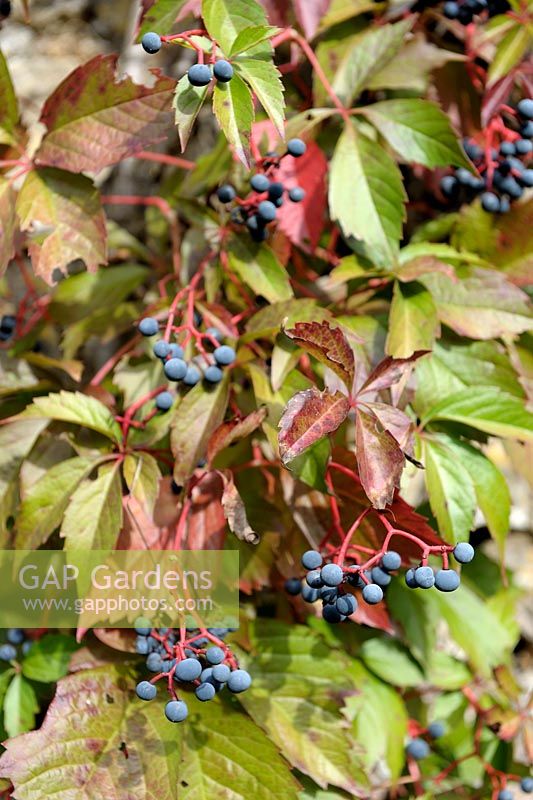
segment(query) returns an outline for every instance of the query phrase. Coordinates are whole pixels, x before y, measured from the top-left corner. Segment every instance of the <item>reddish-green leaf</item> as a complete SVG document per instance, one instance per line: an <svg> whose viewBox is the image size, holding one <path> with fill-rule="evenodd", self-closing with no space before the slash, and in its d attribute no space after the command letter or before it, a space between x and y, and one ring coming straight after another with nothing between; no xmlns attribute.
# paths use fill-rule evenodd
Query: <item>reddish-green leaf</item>
<svg viewBox="0 0 533 800"><path fill-rule="evenodd" d="M60 167L75 172L97 172L106 166L120 161L165 138L171 123L171 104L175 81L154 70L156 78L153 86L137 85L128 77L117 83L115 79L117 55L98 56L78 68L65 79L45 103L40 120L48 130L35 156L38 164Z"/></svg>
<svg viewBox="0 0 533 800"><path fill-rule="evenodd" d="M312 354L315 358L335 372L344 383L349 391L351 390L355 373L355 361L353 351L345 335L340 327L333 327L326 321L321 322L297 322L294 327L284 331L287 336L297 342L308 352Z"/></svg>
<svg viewBox="0 0 533 800"><path fill-rule="evenodd" d="M356 451L358 470L363 487L374 507L381 508L392 502L395 488L399 486L401 474L405 463L405 457L398 443L389 431L384 429L376 416L358 408L356 418Z"/></svg>
<svg viewBox="0 0 533 800"><path fill-rule="evenodd" d="M412 368L417 360L428 353L428 351L417 351L407 358L395 359L391 357L387 357L379 363L369 376L363 385L359 390L358 395L366 394L369 392L375 392L383 390L399 382Z"/></svg>
<svg viewBox="0 0 533 800"><path fill-rule="evenodd" d="M16 227L16 218L15 209L16 195L9 182L0 178L0 276L2 276L6 268L13 256L15 251L14 238Z"/></svg>
<svg viewBox="0 0 533 800"><path fill-rule="evenodd" d="M373 402L364 404L378 419L382 427L390 433L398 443L403 452L412 456L414 451L414 443L413 436L414 424L412 419L400 409L393 406L382 403Z"/></svg>
<svg viewBox="0 0 533 800"><path fill-rule="evenodd" d="M223 549L227 530L227 524L221 500L223 488L223 480L218 471L211 471L194 487L191 493L191 506L187 518L187 534L186 541L188 549L193 550ZM176 499L174 495L174 503Z"/></svg>
<svg viewBox="0 0 533 800"><path fill-rule="evenodd" d="M26 179L19 194L16 207L22 230L30 232L29 250L35 272L48 283L52 283L55 268L64 271L73 260L81 259L92 272L107 261L105 217L101 206L99 194L89 179L80 175L75 176L57 169L43 168L31 172Z"/></svg>
<svg viewBox="0 0 533 800"><path fill-rule="evenodd" d="M398 280L394 286L393 300L390 307L389 328L386 344L386 352L396 358L408 357L418 350L430 350L438 333L440 328L435 304L429 291L417 281L402 285Z"/></svg>
<svg viewBox="0 0 533 800"><path fill-rule="evenodd" d="M17 101L7 64L3 54L0 50L0 108L2 109L0 120L0 144L13 144L15 140L15 130L19 117L19 113Z"/></svg>
<svg viewBox="0 0 533 800"><path fill-rule="evenodd" d="M279 424L280 431L279 436L280 453L284 463L289 462L318 440L335 431L346 418L350 408L349 400L339 392L332 394L326 391L320 392L315 386L298 393L289 401Z"/></svg>
<svg viewBox="0 0 533 800"><path fill-rule="evenodd" d="M266 415L266 409L261 408L252 412L247 416L242 419L235 419L225 422L214 431L209 441L208 448L208 459L211 463L215 457L223 450L237 440L246 437L256 430L261 424Z"/></svg>

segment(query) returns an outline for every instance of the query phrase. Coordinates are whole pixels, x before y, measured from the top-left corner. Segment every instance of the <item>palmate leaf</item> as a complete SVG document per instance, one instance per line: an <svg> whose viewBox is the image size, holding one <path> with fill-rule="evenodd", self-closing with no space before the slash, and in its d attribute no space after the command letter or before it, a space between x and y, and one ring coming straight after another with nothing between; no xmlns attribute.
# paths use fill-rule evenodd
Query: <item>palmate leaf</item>
<svg viewBox="0 0 533 800"><path fill-rule="evenodd" d="M87 177L49 168L41 168L31 172L26 179L18 196L16 207L22 230L31 232L29 250L34 271L48 283L52 283L55 268L64 271L71 262L78 259L83 260L90 271L107 262L105 216L102 208L98 191Z"/></svg>
<svg viewBox="0 0 533 800"><path fill-rule="evenodd" d="M369 258L380 267L390 268L395 262L398 254L404 216L404 206L405 194L399 169L387 152L378 144L359 132L352 123L346 123L344 130L336 146L330 168L329 202L331 215L339 224L345 237L354 237L364 242Z"/></svg>
<svg viewBox="0 0 533 800"><path fill-rule="evenodd" d="M150 87L135 84L129 77L117 83L115 79L117 55L98 56L74 70L45 102L40 121L48 129L35 156L37 164L58 167L75 172L96 172L166 138L171 121L171 102L175 81L154 71L156 78L154 85Z"/></svg>
<svg viewBox="0 0 533 800"><path fill-rule="evenodd" d="M249 166L249 154L252 125L254 118L254 111L251 93L244 81L235 73L232 79L229 83L217 83L213 91L213 110L221 128L239 160L247 167Z"/></svg>
<svg viewBox="0 0 533 800"><path fill-rule="evenodd" d="M279 436L280 455L285 464L299 455L310 446L327 435L335 431L347 417L350 407L349 399L339 392L332 394L326 391L320 392L315 386L295 394L288 403L279 424L280 431Z"/></svg>

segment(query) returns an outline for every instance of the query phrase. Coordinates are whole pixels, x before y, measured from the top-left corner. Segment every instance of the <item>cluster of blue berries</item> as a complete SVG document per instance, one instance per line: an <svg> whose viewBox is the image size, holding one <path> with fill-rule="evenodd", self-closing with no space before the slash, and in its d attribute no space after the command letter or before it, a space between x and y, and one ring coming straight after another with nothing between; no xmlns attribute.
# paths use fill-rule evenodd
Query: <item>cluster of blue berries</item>
<svg viewBox="0 0 533 800"><path fill-rule="evenodd" d="M31 646L32 642L26 639L24 631L18 628L7 629L6 637L7 641L5 644L0 645L0 661L9 662L15 660L18 654L17 647L21 646L21 651L24 656L27 653Z"/></svg>
<svg viewBox="0 0 533 800"><path fill-rule="evenodd" d="M169 343L161 338L153 345L153 352L163 363L164 372L169 381L180 382L187 388L194 386L203 379L209 386L219 383L223 377L223 368L232 364L237 357L234 348L222 343L223 339L221 332L216 328L212 327L207 329L203 335L206 341L217 345L209 356L205 355L195 356L189 363L185 360L183 347L176 343ZM156 318L146 317L141 320L138 327L141 334L150 338L159 332L159 322ZM168 391L159 393L155 399L156 407L163 412L170 409L174 400L173 395Z"/></svg>
<svg viewBox="0 0 533 800"><path fill-rule="evenodd" d="M2 316L0 320L0 342L7 341L12 337L16 327L16 316L7 314Z"/></svg>
<svg viewBox="0 0 533 800"><path fill-rule="evenodd" d="M252 680L248 672L237 667L234 657L230 655L228 650L211 643L209 639L198 632L188 632L188 639L180 643L176 632L167 628L152 630L146 622L141 620L135 627L137 633L136 646L137 653L146 656L146 665L149 671L156 674L152 681L144 680L136 685L136 694L142 700L149 701L154 699L157 694L156 682L164 678L183 688L193 688L196 698L202 702L211 701L225 686L234 694L245 692L251 686ZM165 706L165 715L170 722L182 722L188 715L188 705L171 691L174 696ZM220 641L226 636L230 629L214 628L206 632Z"/></svg>
<svg viewBox="0 0 533 800"><path fill-rule="evenodd" d="M329 623L340 623L357 610L357 599L352 593L343 591L347 585L361 590L362 598L367 604L374 605L382 601L384 596L383 590L392 580L391 572L398 570L401 565L401 555L392 549L382 554L379 564L367 570L362 566L344 567L334 563L323 564L323 559L319 551L309 550L302 555L302 565L308 571L304 582L299 578L291 578L286 581L285 588L288 593L294 596L301 595L306 602L313 603L320 599L323 604L322 616ZM444 568L434 571L432 567L423 564L416 568L409 568L404 576L408 587L414 589L429 589L434 587L443 592L455 591L460 586L460 576L455 570ZM456 561L463 564L471 562L474 556L474 550L469 543L463 542L456 545L453 551Z"/></svg>
<svg viewBox="0 0 533 800"><path fill-rule="evenodd" d="M451 20L456 20L461 24L466 26L472 22L475 16L482 15L487 18L506 13L510 7L507 0L447 0L443 6L443 12L444 16Z"/></svg>
<svg viewBox="0 0 533 800"><path fill-rule="evenodd" d="M189 82L192 86L199 87L207 86L211 81L213 77L220 83L226 83L230 81L234 74L234 69L230 62L224 59L218 59L212 64L202 64L198 63L190 67L187 74ZM142 37L141 44L146 53L153 54L158 53L162 47L163 41L157 32L148 32Z"/></svg>
<svg viewBox="0 0 533 800"><path fill-rule="evenodd" d="M489 153L471 138L463 141L465 151L476 167L480 175L474 175L464 168L459 168L452 174L444 176L441 181L441 191L448 200L455 202L468 202L481 194L481 204L484 210L491 213L505 213L509 211L512 202L521 198L525 190L533 186L533 168L528 167L533 157L533 99L522 99L516 108L520 124L519 132L513 132L513 137L502 141L498 149L491 148Z"/></svg>
<svg viewBox="0 0 533 800"><path fill-rule="evenodd" d="M425 759L431 752L430 744L423 737L414 737L409 740L406 746L406 752L407 756L417 761ZM445 735L446 730L445 725L439 721L434 721L428 725L427 731L427 735L432 741L440 738Z"/></svg>
<svg viewBox="0 0 533 800"><path fill-rule="evenodd" d="M526 777L520 780L520 788L522 792L528 794L533 793L533 777ZM498 800L514 800L514 795L512 791L506 788L501 790L498 794Z"/></svg>
<svg viewBox="0 0 533 800"><path fill-rule="evenodd" d="M298 186L287 189L282 182L275 180L280 161L284 156L289 155L295 158L301 157L306 152L306 145L304 141L294 137L287 142L287 150L283 157L273 152L268 153L265 159L261 160L261 170L252 175L250 179L251 192L243 199L237 199L237 193L234 187L229 184L222 185L217 192L217 197L222 204L238 203L231 209L231 220L237 225L245 225L252 239L257 242L262 242L267 238L268 234L267 226L277 218L277 209L281 207L286 199L295 203L301 202L305 197L305 190Z"/></svg>

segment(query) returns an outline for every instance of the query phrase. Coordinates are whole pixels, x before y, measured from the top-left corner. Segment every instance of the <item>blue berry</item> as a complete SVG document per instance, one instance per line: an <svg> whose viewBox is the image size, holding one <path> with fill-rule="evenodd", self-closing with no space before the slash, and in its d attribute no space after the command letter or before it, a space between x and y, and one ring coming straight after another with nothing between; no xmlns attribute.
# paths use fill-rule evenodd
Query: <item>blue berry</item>
<svg viewBox="0 0 533 800"><path fill-rule="evenodd" d="M148 636L151 634L152 628L150 624L150 621L145 618L139 618L135 621L134 628L135 632L140 636Z"/></svg>
<svg viewBox="0 0 533 800"><path fill-rule="evenodd" d="M299 157L303 155L306 151L306 145L302 139L296 138L292 138L287 143L287 153L294 157Z"/></svg>
<svg viewBox="0 0 533 800"><path fill-rule="evenodd" d="M391 576L384 570L378 566L374 566L371 571L371 580L376 584L381 587L385 587L389 585L391 581Z"/></svg>
<svg viewBox="0 0 533 800"><path fill-rule="evenodd" d="M416 760L421 760L427 757L430 752L430 748L426 741L420 738L413 738L407 745L406 750L407 754L412 758Z"/></svg>
<svg viewBox="0 0 533 800"><path fill-rule="evenodd" d="M180 358L170 358L164 365L164 373L169 380L178 381L182 379L187 372L188 364Z"/></svg>
<svg viewBox="0 0 533 800"><path fill-rule="evenodd" d="M499 213L501 214L508 213L510 210L510 202L508 198L506 197L501 197L500 200L500 206Z"/></svg>
<svg viewBox="0 0 533 800"><path fill-rule="evenodd" d="M149 701L155 698L157 693L157 687L148 681L145 680L138 683L136 687L136 693L138 697L142 700Z"/></svg>
<svg viewBox="0 0 533 800"><path fill-rule="evenodd" d="M497 195L491 192L484 192L481 197L481 202L482 208L486 211L490 213L497 213L500 209L500 201Z"/></svg>
<svg viewBox="0 0 533 800"><path fill-rule="evenodd" d="M458 3L453 0L448 0L443 7L443 12L445 17L449 19L455 19L459 16L459 12L460 8Z"/></svg>
<svg viewBox="0 0 533 800"><path fill-rule="evenodd" d="M153 652L148 655L146 662L146 666L149 671L154 673L158 673L162 671L162 659L160 654L156 652Z"/></svg>
<svg viewBox="0 0 533 800"><path fill-rule="evenodd" d="M225 664L218 664L213 667L212 677L216 680L221 683L226 683L229 677L231 671L229 667Z"/></svg>
<svg viewBox="0 0 533 800"><path fill-rule="evenodd" d="M524 118L529 120L533 119L533 99L528 98L524 98L517 103L517 109L520 115Z"/></svg>
<svg viewBox="0 0 533 800"><path fill-rule="evenodd" d="M227 345L221 345L215 349L213 353L215 360L218 364L222 366L226 366L231 364L235 361L236 357L235 350L231 347Z"/></svg>
<svg viewBox="0 0 533 800"><path fill-rule="evenodd" d="M284 203L284 201L283 197L279 197L273 201L276 208L277 208L281 207Z"/></svg>
<svg viewBox="0 0 533 800"><path fill-rule="evenodd" d="M382 601L383 597L383 591L381 587L375 584L368 584L363 588L362 595L363 599L366 603L371 604L376 604Z"/></svg>
<svg viewBox="0 0 533 800"><path fill-rule="evenodd" d="M18 628L12 628L7 630L6 637L7 641L11 644L16 645L20 645L26 638L23 630Z"/></svg>
<svg viewBox="0 0 533 800"><path fill-rule="evenodd" d="M172 700L167 703L165 707L165 716L170 722L177 723L185 720L188 714L188 709L186 704L182 701Z"/></svg>
<svg viewBox="0 0 533 800"><path fill-rule="evenodd" d="M0 661L10 661L16 658L17 654L16 648L10 644L4 644L0 646Z"/></svg>
<svg viewBox="0 0 533 800"><path fill-rule="evenodd" d="M519 199L523 193L523 189L515 179L514 177L508 176L499 182L499 187L501 191L509 195L513 199Z"/></svg>
<svg viewBox="0 0 533 800"><path fill-rule="evenodd" d="M435 577L432 568L428 566L419 566L415 571L415 579L419 587L424 589L428 589L434 586L435 582Z"/></svg>
<svg viewBox="0 0 533 800"><path fill-rule="evenodd" d="M162 44L161 37L157 33L153 32L148 32L142 37L141 44L143 48L146 52L150 54L154 54L160 51Z"/></svg>
<svg viewBox="0 0 533 800"><path fill-rule="evenodd" d="M519 177L518 179L520 183L524 186L529 187L533 187L533 169L525 169Z"/></svg>
<svg viewBox="0 0 533 800"><path fill-rule="evenodd" d="M342 583L344 575L342 568L336 564L330 563L321 568L320 575L322 581L326 586L335 587Z"/></svg>
<svg viewBox="0 0 533 800"><path fill-rule="evenodd" d="M251 186L254 191L262 193L268 190L270 186L270 182L268 178L263 174L258 173L258 174L253 175L250 181Z"/></svg>
<svg viewBox="0 0 533 800"><path fill-rule="evenodd" d="M301 582L299 578L294 577L286 580L284 586L285 584L285 590L289 595L296 596L300 594L301 590Z"/></svg>
<svg viewBox="0 0 533 800"><path fill-rule="evenodd" d="M138 328L140 333L144 336L150 337L154 335L158 332L159 328L158 321L154 318L147 317L142 319L139 324Z"/></svg>
<svg viewBox="0 0 533 800"><path fill-rule="evenodd" d="M521 134L523 138L529 138L533 137L533 121L531 120L530 120L523 125L522 124L521 130Z"/></svg>
<svg viewBox="0 0 533 800"><path fill-rule="evenodd" d="M256 214L251 214L246 221L246 225L249 231L253 233L254 232L258 232L262 227L263 223Z"/></svg>
<svg viewBox="0 0 533 800"><path fill-rule="evenodd" d="M199 369L193 365L189 365L185 374L183 378L183 383L188 386L193 386L197 384L201 379L201 373Z"/></svg>
<svg viewBox="0 0 533 800"><path fill-rule="evenodd" d="M321 569L315 569L310 571L309 571L306 577L306 581L309 586L314 589L320 589L324 584L321 575Z"/></svg>
<svg viewBox="0 0 533 800"><path fill-rule="evenodd" d="M138 636L136 640L135 645L136 653L140 655L146 655L150 652L150 648L149 641L145 636Z"/></svg>
<svg viewBox="0 0 533 800"><path fill-rule="evenodd" d="M533 150L533 143L528 139L520 139L515 142L515 147L517 154L522 155L530 154Z"/></svg>
<svg viewBox="0 0 533 800"><path fill-rule="evenodd" d="M465 542L459 542L455 547L453 551L453 555L458 562L464 564L469 563L473 560L474 556L474 549L469 543Z"/></svg>
<svg viewBox="0 0 533 800"><path fill-rule="evenodd" d="M155 399L155 404L158 409L162 411L168 411L172 407L174 399L172 394L167 391L163 391L158 394Z"/></svg>
<svg viewBox="0 0 533 800"><path fill-rule="evenodd" d="M314 603L319 597L319 590L312 588L305 584L303 584L301 590L301 594L304 601L310 603Z"/></svg>
<svg viewBox="0 0 533 800"><path fill-rule="evenodd" d="M175 343L170 343L170 351L169 355L171 359L172 358L183 359L184 353L183 348L179 345Z"/></svg>
<svg viewBox="0 0 533 800"><path fill-rule="evenodd" d="M433 739L437 739L442 737L445 733L445 727L443 723L439 721L435 721L430 723L428 727L428 735Z"/></svg>
<svg viewBox="0 0 533 800"><path fill-rule="evenodd" d="M217 196L220 202L224 203L224 204L232 202L236 196L236 192L233 186L227 184L220 186L217 192Z"/></svg>
<svg viewBox="0 0 533 800"><path fill-rule="evenodd" d="M280 182L271 182L270 186L268 191L269 199L273 201L280 199L283 195L284 191L284 185Z"/></svg>
<svg viewBox="0 0 533 800"><path fill-rule="evenodd" d="M348 593L338 597L335 606L337 610L341 615L348 616L352 614L356 611L357 607L357 601L354 595Z"/></svg>
<svg viewBox="0 0 533 800"><path fill-rule="evenodd" d="M303 553L301 558L301 562L304 568L308 570L316 569L322 566L323 561L322 557L318 551L314 550L309 550Z"/></svg>
<svg viewBox="0 0 533 800"><path fill-rule="evenodd" d="M246 691L251 686L252 680L250 675L246 670L238 669L230 673L227 684L229 690L234 693L240 693Z"/></svg>
<svg viewBox="0 0 533 800"><path fill-rule="evenodd" d="M300 187L294 187L289 190L289 199L293 202L300 202L304 200L306 194L304 189Z"/></svg>
<svg viewBox="0 0 533 800"><path fill-rule="evenodd" d="M222 342L224 337L222 333L218 328L214 327L210 327L206 329L206 334L208 334L213 338L217 340L220 344Z"/></svg>
<svg viewBox="0 0 533 800"><path fill-rule="evenodd" d="M214 384L219 383L223 377L223 372L218 366L212 365L205 370L204 375L206 381Z"/></svg>
<svg viewBox="0 0 533 800"><path fill-rule="evenodd" d="M195 64L188 69L188 79L191 84L196 87L202 87L209 84L212 76L210 66L203 64Z"/></svg>
<svg viewBox="0 0 533 800"><path fill-rule="evenodd" d="M228 82L232 79L234 72L232 65L228 61L221 59L216 61L213 67L213 73L217 81L224 83Z"/></svg>
<svg viewBox="0 0 533 800"><path fill-rule="evenodd" d="M499 148L499 151L501 155L507 156L511 155L515 155L515 148L513 142L502 142Z"/></svg>
<svg viewBox="0 0 533 800"><path fill-rule="evenodd" d="M330 604L335 603L338 596L338 587L333 587L325 586L318 590L320 598L325 604Z"/></svg>
<svg viewBox="0 0 533 800"><path fill-rule="evenodd" d="M206 659L209 664L214 665L221 664L224 660L225 656L224 652L221 647L215 646L211 646L206 652Z"/></svg>
<svg viewBox="0 0 533 800"><path fill-rule="evenodd" d="M460 188L458 180L452 175L446 175L441 179L440 183L440 187L443 194L446 198L450 199L454 199L458 196Z"/></svg>
<svg viewBox="0 0 533 800"><path fill-rule="evenodd" d="M175 675L178 680L186 682L190 682L199 678L202 672L202 666L199 660L194 657L188 657L178 663L175 671Z"/></svg>
<svg viewBox="0 0 533 800"><path fill-rule="evenodd" d="M163 340L160 340L154 344L153 348L153 352L155 356L161 359L166 359L170 354L171 349L169 343Z"/></svg>
<svg viewBox="0 0 533 800"><path fill-rule="evenodd" d="M513 800L514 798L513 792L507 789L504 789L499 792L498 796L498 800Z"/></svg>
<svg viewBox="0 0 533 800"><path fill-rule="evenodd" d="M458 573L450 569L442 569L437 571L435 578L435 585L437 589L443 592L451 592L456 590L460 584L460 577Z"/></svg>
<svg viewBox="0 0 533 800"><path fill-rule="evenodd" d="M205 702L212 700L215 696L216 692L215 688L213 684L208 682L201 683L196 689L195 694L200 701Z"/></svg>
<svg viewBox="0 0 533 800"><path fill-rule="evenodd" d="M390 571L399 569L401 565L401 558L400 554L395 551L388 551L383 554L381 561L381 565L385 570Z"/></svg>
<svg viewBox="0 0 533 800"><path fill-rule="evenodd" d="M13 333L16 327L16 316L10 314L6 314L1 317L0 323L0 328L5 332L9 333Z"/></svg>
<svg viewBox="0 0 533 800"><path fill-rule="evenodd" d="M268 200L264 200L259 203L257 211L259 218L265 222L270 222L274 220L276 216L276 207L272 202Z"/></svg>
<svg viewBox="0 0 533 800"><path fill-rule="evenodd" d="M522 792L527 793L533 793L533 777L524 777L521 781L520 785ZM533 111L533 101L529 101L532 102L532 109Z"/></svg>
<svg viewBox="0 0 533 800"><path fill-rule="evenodd" d="M342 621L346 618L337 610L336 606L328 604L329 605L325 605L322 611L322 615L324 620L331 624L336 624Z"/></svg>
<svg viewBox="0 0 533 800"><path fill-rule="evenodd" d="M473 161L480 159L483 155L483 149L473 141L467 139L463 141L463 146L466 153Z"/></svg>

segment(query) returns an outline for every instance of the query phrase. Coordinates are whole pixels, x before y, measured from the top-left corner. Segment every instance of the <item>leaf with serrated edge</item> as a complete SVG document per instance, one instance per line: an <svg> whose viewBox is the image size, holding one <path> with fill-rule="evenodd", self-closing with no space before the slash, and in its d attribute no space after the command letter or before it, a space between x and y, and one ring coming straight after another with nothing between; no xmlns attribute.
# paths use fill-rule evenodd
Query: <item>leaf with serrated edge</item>
<svg viewBox="0 0 533 800"><path fill-rule="evenodd" d="M35 169L27 176L18 196L16 207L22 231L31 231L29 249L34 271L48 283L53 283L53 275L55 268L64 271L71 262L78 259L84 261L88 269L94 271L98 266L107 262L105 216L101 205L99 193L90 180L83 175L74 175L52 168Z"/></svg>
<svg viewBox="0 0 533 800"><path fill-rule="evenodd" d="M161 76L158 70L152 71L157 80L149 87L135 84L129 76L115 83L117 55L99 55L72 72L51 95L44 105L40 121L48 129L35 156L37 164L58 167L75 172L97 172L107 166L134 155L147 147L165 139L171 123L171 101L175 83L173 79Z"/></svg>
<svg viewBox="0 0 533 800"><path fill-rule="evenodd" d="M207 96L207 86L201 87L194 87L190 83L187 75L184 75L179 81L176 87L172 106L175 111L175 123L177 127L182 153L185 149L197 117Z"/></svg>
<svg viewBox="0 0 533 800"><path fill-rule="evenodd" d="M169 33L174 24L187 14L187 6L190 6L190 0L157 0L145 11L147 3L143 3L142 22L139 33L139 41L145 33L152 31L162 35Z"/></svg>
<svg viewBox="0 0 533 800"><path fill-rule="evenodd" d="M400 381L412 368L417 360L428 353L430 351L424 350L422 351L417 351L407 358L395 359L391 357L385 358L376 366L358 392L358 396L371 392L375 392L389 388Z"/></svg>
<svg viewBox="0 0 533 800"><path fill-rule="evenodd" d="M15 209L16 195L9 181L0 178L0 278L4 272L15 253L15 244L14 239L16 228L16 216Z"/></svg>
<svg viewBox="0 0 533 800"><path fill-rule="evenodd" d="M17 500L18 486L18 475L22 463L33 447L39 436L48 424L48 420L20 420L0 426L0 532L2 536L6 531L6 521L13 511Z"/></svg>
<svg viewBox="0 0 533 800"><path fill-rule="evenodd" d="M233 237L230 241L227 253L230 266L251 289L255 294L263 296L271 303L290 299L293 293L288 274L285 268L280 262L274 252L268 246L255 244L241 237Z"/></svg>
<svg viewBox="0 0 533 800"><path fill-rule="evenodd" d="M46 786L46 793L60 800L76 797L80 800L108 797L114 800L132 800L132 780L135 780L135 794L146 800L178 800L178 759L181 737L179 730L173 729L171 736L159 703L145 704L133 701L133 678L127 668L109 662L102 666L78 672L58 682L56 693L41 728L10 741L0 760L0 775L8 777L15 786L15 794L22 800L36 800L42 793L38 787ZM120 747L122 740L128 743L128 760Z"/></svg>
<svg viewBox="0 0 533 800"><path fill-rule="evenodd" d="M251 527L248 520L244 503L234 482L232 473L228 471L224 473L220 473L224 483L224 487L221 501L225 516L231 531L237 536L237 538L250 544L258 544L260 537Z"/></svg>
<svg viewBox="0 0 533 800"><path fill-rule="evenodd" d="M341 393L330 394L328 391L320 392L315 386L295 394L288 403L279 424L279 446L282 460L285 464L300 454L308 447L320 439L336 430L346 418L350 408L349 400Z"/></svg>
<svg viewBox="0 0 533 800"><path fill-rule="evenodd" d="M195 469L199 461L205 457L209 440L213 432L223 421L228 401L229 384L227 374L222 381L212 388L207 389L201 384L197 384L182 400L175 413L171 423L171 446L175 461L174 472L174 479L178 485L183 486Z"/></svg>
<svg viewBox="0 0 533 800"><path fill-rule="evenodd" d="M361 111L375 126L380 134L403 159L430 167L454 165L472 169L471 164L464 154L452 129L448 116L436 104L417 98L407 98L379 102L364 107Z"/></svg>
<svg viewBox="0 0 533 800"><path fill-rule="evenodd" d="M389 268L394 264L398 254L404 216L405 193L399 169L387 152L377 143L357 132L352 123L346 123L335 149L330 168L329 199L331 217L338 221L345 237L354 237L364 242L370 258L379 266Z"/></svg>
<svg viewBox="0 0 533 800"><path fill-rule="evenodd" d="M395 282L392 301L389 314L389 328L386 343L386 353L396 358L403 358L408 357L418 350L430 350L440 330L437 314L437 310L430 293L421 284L414 282L405 285Z"/></svg>
<svg viewBox="0 0 533 800"><path fill-rule="evenodd" d="M234 43L240 33L251 26L266 26L268 22L264 8L253 0L202 0L202 14L205 26L212 38L216 40L225 55L230 55Z"/></svg>
<svg viewBox="0 0 533 800"><path fill-rule="evenodd" d="M395 488L399 487L401 475L405 464L405 458L401 449L391 433L383 428L375 415L358 408L356 415L356 452L358 471L364 490L375 508L383 508L392 501Z"/></svg>
<svg viewBox="0 0 533 800"><path fill-rule="evenodd" d="M221 424L213 433L210 438L208 446L208 461L212 462L215 457L223 450L237 440L248 436L252 433L260 426L266 415L266 408L259 408L242 419L235 419Z"/></svg>
<svg viewBox="0 0 533 800"><path fill-rule="evenodd" d="M63 515L72 495L82 480L98 465L99 461L93 457L76 457L55 464L37 481L30 486L23 499L17 520L15 544L18 549L35 549L44 543L53 531L60 526Z"/></svg>
<svg viewBox="0 0 533 800"><path fill-rule="evenodd" d="M213 93L213 110L221 128L239 160L247 167L249 166L249 153L252 124L254 120L254 110L251 92L244 82L238 75L235 74L229 83L216 83Z"/></svg>
<svg viewBox="0 0 533 800"><path fill-rule="evenodd" d="M95 398L78 392L62 391L42 397L38 397L19 415L18 419L35 418L43 418L59 420L79 425L96 431L118 443L122 439L120 428L108 408Z"/></svg>
<svg viewBox="0 0 533 800"><path fill-rule="evenodd" d="M355 372L355 361L353 351L345 335L340 327L333 327L325 320L324 322L297 322L293 328L284 329L285 334L294 341L298 342L300 346L336 373L350 391L353 383Z"/></svg>
<svg viewBox="0 0 533 800"><path fill-rule="evenodd" d="M161 473L156 459L148 453L141 453L133 455L129 454L125 457L123 464L123 475L131 495L133 495L143 507L150 517L153 513L155 504L159 490L159 481L161 478Z"/></svg>
<svg viewBox="0 0 533 800"><path fill-rule="evenodd" d="M242 56L233 63L238 73L249 86L265 110L280 136L284 138L284 108L283 85L281 81L279 71L272 61L258 58L246 58Z"/></svg>
<svg viewBox="0 0 533 800"><path fill-rule="evenodd" d="M258 26L250 26L240 31L235 40L231 48L229 56L234 57L242 52L247 51L275 35L279 32L279 28L267 25L260 25Z"/></svg>
<svg viewBox="0 0 533 800"><path fill-rule="evenodd" d="M111 549L115 546L122 524L123 515L122 504L122 491L119 466L115 463L100 468L98 476L95 480L85 479L73 494L66 510L61 528L61 537L65 538L65 550L102 549Z"/></svg>
<svg viewBox="0 0 533 800"><path fill-rule="evenodd" d="M46 683L54 682L65 676L69 670L70 659L72 655L78 648L74 638L65 634L47 634L38 640L33 642L29 652L24 658L22 665L22 674L31 680Z"/></svg>
<svg viewBox="0 0 533 800"><path fill-rule="evenodd" d="M6 60L2 52L0 50L0 107L2 111L0 126L0 144L13 144L15 139L15 129L19 119L19 113L17 100L9 72Z"/></svg>
<svg viewBox="0 0 533 800"><path fill-rule="evenodd" d="M440 532L445 541L454 544L463 540L468 540L469 533L473 526L476 503L474 488L470 475L456 455L439 441L427 438L423 442L423 461L425 468L424 472L429 500L431 508L438 522Z"/></svg>
<svg viewBox="0 0 533 800"><path fill-rule="evenodd" d="M379 421L382 427L390 433L398 443L404 453L412 456L414 452L414 440L413 436L414 426L413 420L403 411L393 406L382 403L373 402L364 404L370 409Z"/></svg>

